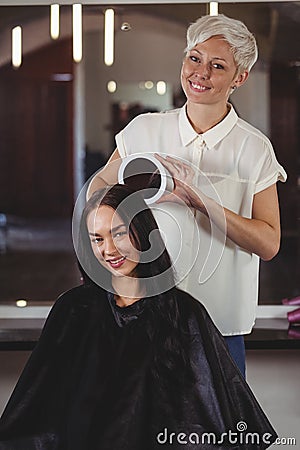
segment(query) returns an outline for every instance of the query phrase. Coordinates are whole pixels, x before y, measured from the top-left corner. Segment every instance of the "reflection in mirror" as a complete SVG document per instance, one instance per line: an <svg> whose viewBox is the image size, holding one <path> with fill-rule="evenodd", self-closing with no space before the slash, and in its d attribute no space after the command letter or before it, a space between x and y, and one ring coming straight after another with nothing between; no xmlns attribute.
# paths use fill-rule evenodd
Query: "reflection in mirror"
<svg viewBox="0 0 300 450"><path fill-rule="evenodd" d="M179 80L187 24L206 12L206 4L139 5L116 7L115 36L115 63L109 67L103 64L103 6L87 5L83 6L83 60L75 65L72 60L71 6L61 6L60 38L52 41L49 35L49 8L44 6L18 7L0 7L0 271L1 303L14 302L21 297L31 301L53 301L63 291L79 283L80 278L70 236L70 221L74 201L84 181L102 166L115 148L114 135L136 115L146 111L163 110L181 106L184 102ZM299 41L299 3L279 2L219 4L219 12L244 21L257 38L261 55L245 86L232 95L231 99L240 116L268 135L274 145L278 159L288 172L289 178L286 184L279 187L282 221L282 244L280 253L270 262L261 264L260 303L279 304L284 297L300 295L299 274L300 233L299 226L299 105ZM10 62L10 30L15 24L23 27L23 62L18 70L12 69Z"/></svg>

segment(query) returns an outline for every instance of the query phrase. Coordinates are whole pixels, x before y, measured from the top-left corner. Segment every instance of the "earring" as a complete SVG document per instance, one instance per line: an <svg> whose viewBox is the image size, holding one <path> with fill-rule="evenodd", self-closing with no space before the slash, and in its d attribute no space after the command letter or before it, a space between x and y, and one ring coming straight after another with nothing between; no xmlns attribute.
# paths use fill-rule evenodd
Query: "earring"
<svg viewBox="0 0 300 450"><path fill-rule="evenodd" d="M236 90L237 88L237 86L235 84L233 87L232 85L232 90Z"/></svg>

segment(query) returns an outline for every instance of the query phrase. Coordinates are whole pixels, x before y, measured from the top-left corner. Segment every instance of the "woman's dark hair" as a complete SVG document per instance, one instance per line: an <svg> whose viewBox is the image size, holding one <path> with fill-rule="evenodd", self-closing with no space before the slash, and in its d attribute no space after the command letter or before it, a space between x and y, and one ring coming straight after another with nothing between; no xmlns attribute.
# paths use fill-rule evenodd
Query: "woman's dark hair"
<svg viewBox="0 0 300 450"><path fill-rule="evenodd" d="M91 279L98 284L106 288L111 286L111 273L101 266L95 256L91 247L89 234L87 228L87 219L90 213L101 206L108 206L114 209L121 218L129 231L129 235L133 245L140 253L141 257L135 271L136 277L141 279L141 283L145 284L147 296L151 296L163 292L167 291L175 285L174 273L171 261L159 231L158 226L150 209L146 204L141 194L133 190L125 184L118 184L96 191L90 198L85 207L81 218L79 239L78 254L81 265L88 277L84 277L88 283Z"/></svg>
<svg viewBox="0 0 300 450"><path fill-rule="evenodd" d="M135 248L141 252L141 258L136 268L136 275L146 287L146 295L152 299L148 302L151 318L147 332L154 345L154 376L160 378L161 372L167 370L168 376L177 377L184 374L176 374L176 367L182 367L182 362L186 365L186 356L185 342L179 321L179 314L176 299L175 280L171 260L159 231L158 226L150 209L146 204L141 194L134 191L126 185L117 184L96 191L88 201L81 216L79 238L78 255L82 270L84 280L87 285L96 285L105 286L106 290L112 289L111 284L111 273L102 266L96 258L91 247L90 238L87 228L87 219L89 214L100 206L109 206L115 210L128 228L131 241Z"/></svg>

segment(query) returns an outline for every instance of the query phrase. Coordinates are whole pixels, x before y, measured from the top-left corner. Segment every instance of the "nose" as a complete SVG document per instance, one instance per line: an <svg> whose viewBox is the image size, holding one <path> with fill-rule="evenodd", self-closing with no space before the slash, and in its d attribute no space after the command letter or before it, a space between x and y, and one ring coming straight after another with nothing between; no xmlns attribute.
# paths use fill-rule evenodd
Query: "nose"
<svg viewBox="0 0 300 450"><path fill-rule="evenodd" d="M104 252L106 256L113 256L116 252L116 248L112 237L105 239L104 244Z"/></svg>
<svg viewBox="0 0 300 450"><path fill-rule="evenodd" d="M210 75L210 70L209 66L205 64L202 64L197 68L196 75L197 76L203 80L205 80L209 79Z"/></svg>

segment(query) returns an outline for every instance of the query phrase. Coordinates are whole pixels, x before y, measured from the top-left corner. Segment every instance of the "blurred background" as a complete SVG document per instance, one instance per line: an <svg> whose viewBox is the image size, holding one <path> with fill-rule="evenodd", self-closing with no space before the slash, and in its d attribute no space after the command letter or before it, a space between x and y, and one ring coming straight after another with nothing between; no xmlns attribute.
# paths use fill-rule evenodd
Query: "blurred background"
<svg viewBox="0 0 300 450"><path fill-rule="evenodd" d="M185 100L180 87L180 71L185 43L185 32L189 24L208 11L207 4L128 4L114 6L114 63L109 66L104 63L104 13L108 6L82 5L82 58L74 63L72 23L72 5L61 6L59 38L50 38L49 27L50 6L0 6L0 303L8 304L23 298L30 303L53 302L60 293L80 283L80 277L72 245L71 228L72 210L78 194L86 180L105 163L115 148L114 136L136 115L146 111L159 111L181 106ZM300 88L300 2L272 2L246 3L219 3L219 12L243 21L256 36L260 50L259 59L245 85L232 95L231 100L240 116L264 132L272 141L279 161L289 174L286 184L279 183L282 227L282 244L280 253L270 262L261 262L260 304L280 304L283 298L300 295ZM23 48L21 65L16 69L11 62L11 29L22 25Z"/></svg>

